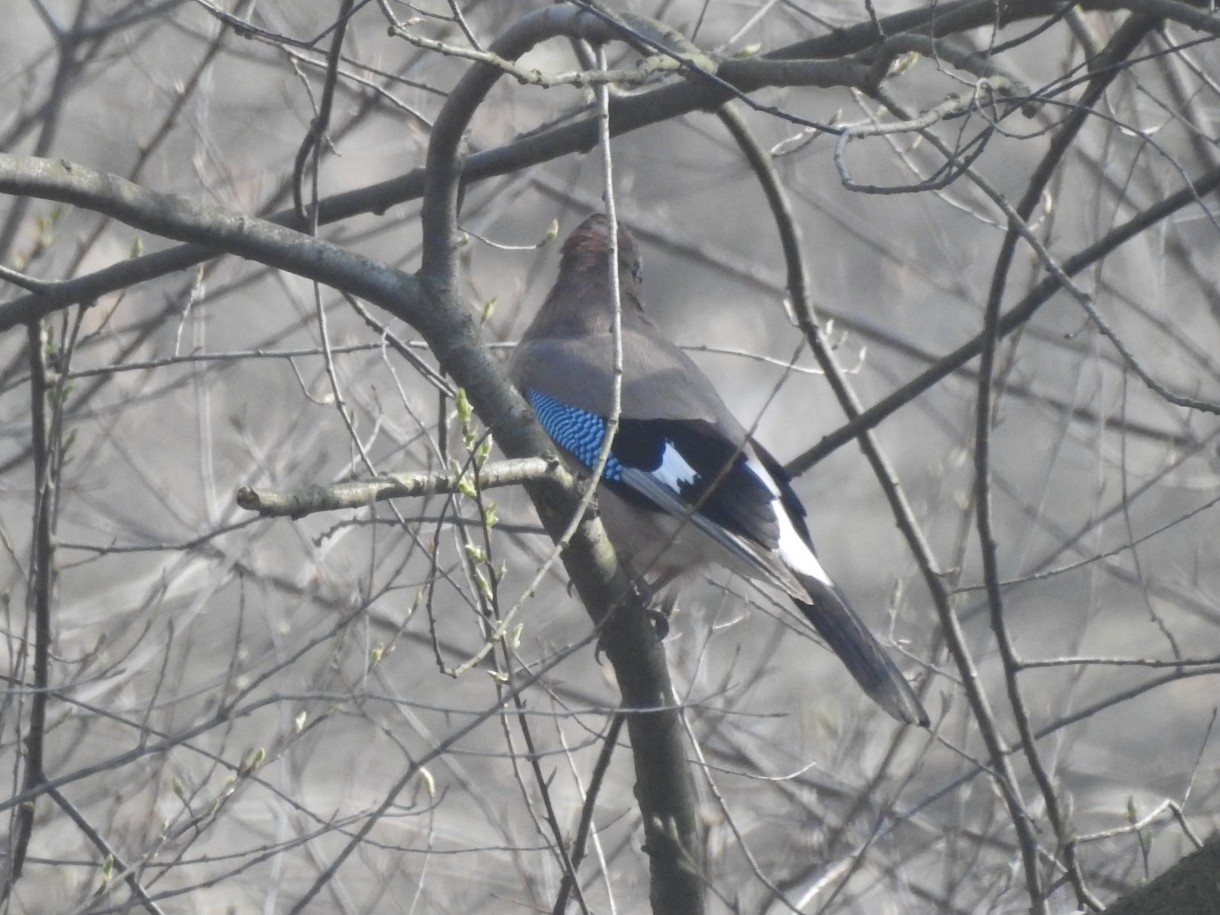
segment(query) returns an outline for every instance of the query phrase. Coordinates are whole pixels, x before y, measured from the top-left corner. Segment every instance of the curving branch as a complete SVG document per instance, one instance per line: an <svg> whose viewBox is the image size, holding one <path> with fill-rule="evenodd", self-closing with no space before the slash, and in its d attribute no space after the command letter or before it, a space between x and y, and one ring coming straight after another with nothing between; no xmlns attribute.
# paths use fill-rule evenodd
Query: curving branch
<svg viewBox="0 0 1220 915"><path fill-rule="evenodd" d="M633 95L616 97L611 101L611 131L616 136L700 110L713 110L727 100L772 85L856 86L873 77L866 61L834 61L881 46L900 33L941 37L997 24L994 0L957 0L857 24L782 48L756 59L721 61L715 73L716 81L694 78ZM141 256L0 304L0 331L38 319L67 307L210 260L218 252L201 243L184 246ZM534 132L494 149L472 153L461 165L461 181L470 182L505 175L539 163L590 150L597 142L597 120L589 117ZM321 200L314 215L321 226L369 213L380 214L392 206L422 198L427 170L419 167L399 177ZM1081 9L1143 9L1151 3L1158 13L1199 29L1215 32L1219 27L1203 2L1191 5L1170 0L1132 0L1122 3L1094 0L1079 5ZM1001 25L1055 15L1061 5L1051 0L1013 0L1004 4ZM307 223L294 208L267 215L268 223L305 230ZM21 194L19 174L10 183L7 164L0 159L0 192ZM890 54L907 45L894 42Z"/></svg>
<svg viewBox="0 0 1220 915"><path fill-rule="evenodd" d="M646 602L617 561L599 520L590 517L574 527L574 522L585 515L585 502L527 485L544 526L561 549L566 567L586 609L602 632L601 645L614 668L622 698L635 767L636 789L651 867L651 900L654 913L702 913L705 881L702 860L702 834L693 779L689 765L680 709L675 707L665 652L650 622ZM422 210L424 238L420 280L435 297L438 309L457 309L457 223L463 135L473 115L503 71L490 62L475 63L451 93L434 126L428 151L426 188ZM557 36L580 38L600 44L619 36L617 26L603 17L579 10L552 8L524 16L488 49L498 57L513 61L542 41ZM533 413L510 387L518 423L539 444L538 451L551 450ZM486 422L496 415L496 407L481 402L472 389L469 399Z"/></svg>
<svg viewBox="0 0 1220 915"><path fill-rule="evenodd" d="M468 183L595 146L600 121L590 111L493 149L464 156L461 138L493 83L506 75L537 86L601 84L607 79L670 73L683 78L612 101L609 130L618 134L740 98L769 114L807 123L747 98L764 86L819 86L877 90L894 55L909 50L929 53L1020 98L1028 90L1004 76L994 57L968 54L948 45L953 36L970 29L1069 15L1062 4L1048 0L957 0L855 25L754 59L722 60L675 43L640 20L610 18L597 10L554 7L524 18L485 53L480 48L437 122L427 166L390 181L319 201L317 206L254 220L57 160L0 154L0 191L30 199L54 200L96 211L184 245L129 260L64 283L33 280L14 270L0 271L0 279L22 289L0 307L0 331L223 254L235 254L342 290L378 306L417 329L455 385L462 387L509 460L478 469L477 488L525 483L559 549L618 676L639 779L637 789L652 869L654 910L670 912L701 911L704 874L696 809L679 713L671 698L664 654L634 584L623 574L596 520L586 522L580 484L546 453L552 447L482 341L470 307L461 298L454 244L461 191ZM1058 810L1051 773L1039 771L1036 743L1051 731L1033 727L1021 706L1016 674L1026 666L1008 646L986 505L988 408L998 397L990 388L997 341L1022 325L1069 279L1165 216L1197 202L1220 186L1220 172L1213 167L1193 184L1155 204L1069 259L1004 313L1000 293L1011 285L1006 260L996 267L997 286L982 333L875 407L861 411L819 333L790 213L774 200L789 261L791 301L852 422L797 462L798 469L852 437L861 439L924 574L952 642L961 640L947 588L893 473L866 433L878 423L963 364L983 353L978 418L981 535L995 620L1020 733L1005 746L989 708L975 701L977 673L963 647L960 673L989 750L986 762L1009 800L1029 872L1042 867L1042 877L1027 884L1037 906L1052 878L1046 865L1062 862L1082 904L1094 903L1075 862L1070 810ZM423 268L416 274L393 269L306 234L310 228L421 197L424 201ZM462 492L475 478L456 472L400 475L290 493L248 487L237 494L240 506L271 516L363 507L374 501L430 493ZM632 43L653 56L638 68L597 76L585 71L536 78L514 63L526 49L556 36ZM1150 27L1162 16L1211 35L1220 30L1205 4L1175 0L1082 3L1074 9L1132 9ZM1008 762L1027 754L1048 810L1049 836L1031 836ZM589 804L564 875L559 905L580 886L579 861L594 807ZM1130 64L1129 58L1097 52L1083 81L1099 88ZM36 779L6 804L22 804L57 790L30 748L28 771ZM1071 118L1085 119L1098 94L1090 89L1050 135L1071 142ZM363 829L329 865L311 891L319 891L367 836ZM33 416L41 429L39 386L49 391L55 378L35 372ZM42 555L52 556L53 531L39 533ZM397 787L368 821L371 826L394 801ZM956 101L925 120L964 110ZM848 139L844 127L814 125ZM563 841L555 817L550 840ZM1160 683L1183 676L1180 665ZM1057 728L1097 710L1093 705ZM1053 149L1048 169L1061 166ZM1034 176L1031 194L1046 175ZM49 628L38 639L50 646ZM48 509L36 521L55 519Z"/></svg>

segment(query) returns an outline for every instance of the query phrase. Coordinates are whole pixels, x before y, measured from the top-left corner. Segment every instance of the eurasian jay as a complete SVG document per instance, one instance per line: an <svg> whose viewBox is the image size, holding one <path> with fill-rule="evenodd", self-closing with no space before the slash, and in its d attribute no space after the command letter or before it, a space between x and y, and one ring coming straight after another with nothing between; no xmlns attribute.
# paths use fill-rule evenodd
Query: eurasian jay
<svg viewBox="0 0 1220 915"><path fill-rule="evenodd" d="M656 588L700 567L714 564L783 589L871 698L898 721L928 725L928 716L903 675L849 605L816 558L805 521L805 511L781 465L752 438L728 410L705 375L683 351L663 337L643 306L639 255L633 237L620 227L617 235L621 313L622 378L620 420L597 494L603 526L620 556L637 577L650 576ZM509 363L511 379L535 409L543 427L567 459L585 471L593 469L603 444L612 401L614 350L608 219L597 213L577 227L563 245L558 278Z"/></svg>

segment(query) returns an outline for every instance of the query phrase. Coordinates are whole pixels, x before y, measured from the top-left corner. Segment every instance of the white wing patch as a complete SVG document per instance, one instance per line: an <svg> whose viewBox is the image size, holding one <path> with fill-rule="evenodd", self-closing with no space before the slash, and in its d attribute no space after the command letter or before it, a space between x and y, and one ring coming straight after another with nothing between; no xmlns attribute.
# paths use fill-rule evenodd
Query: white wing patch
<svg viewBox="0 0 1220 915"><path fill-rule="evenodd" d="M778 498L780 495L780 491L770 474L753 456L747 454L746 464L756 477L764 484L774 497ZM786 514L786 512L778 512L781 514Z"/></svg>
<svg viewBox="0 0 1220 915"><path fill-rule="evenodd" d="M777 497L774 507L780 524L780 535L777 550L782 561L788 566L800 574L813 578L831 588L835 587L813 552L800 536Z"/></svg>
<svg viewBox="0 0 1220 915"><path fill-rule="evenodd" d="M681 494L683 486L692 486L698 481L699 475L689 464L671 442L667 441L658 467L648 474L675 494Z"/></svg>
<svg viewBox="0 0 1220 915"><path fill-rule="evenodd" d="M779 538L775 553L766 553L755 544L723 528L699 512L692 513L681 497L681 486L695 484L700 476L671 444L667 443L659 467L649 473L633 467L623 468L623 482L647 497L674 516L683 517L743 563L745 568L757 570L799 600L809 599L807 593L793 574L814 579L833 589L834 585L814 554L801 537L788 515L777 484L765 468L748 454L746 464L772 494L771 506L779 526Z"/></svg>
<svg viewBox="0 0 1220 915"><path fill-rule="evenodd" d="M779 488L768 471L751 456L747 458L747 466L764 484L773 495L772 508L778 521L780 532L777 548L777 552L782 562L798 573L815 579L832 588L835 587L813 552L803 540L793 524L782 501Z"/></svg>

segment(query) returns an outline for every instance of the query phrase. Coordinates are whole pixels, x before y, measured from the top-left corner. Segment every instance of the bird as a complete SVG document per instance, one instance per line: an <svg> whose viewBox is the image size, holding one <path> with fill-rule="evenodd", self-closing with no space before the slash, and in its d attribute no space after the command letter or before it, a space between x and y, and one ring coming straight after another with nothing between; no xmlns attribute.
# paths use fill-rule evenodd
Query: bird
<svg viewBox="0 0 1220 915"><path fill-rule="evenodd" d="M828 575L814 552L804 509L783 467L733 416L711 382L683 350L665 337L644 306L640 252L632 235L620 223L616 233L622 353L619 420L596 492L600 517L620 560L655 593L701 569L717 566L782 589L869 696L898 722L928 726L928 716L907 680ZM610 222L604 214L594 213L573 230L562 246L557 279L514 351L508 366L510 379L534 409L541 425L567 462L586 474L594 469L603 446L613 404L614 352L614 289L610 269L612 252Z"/></svg>

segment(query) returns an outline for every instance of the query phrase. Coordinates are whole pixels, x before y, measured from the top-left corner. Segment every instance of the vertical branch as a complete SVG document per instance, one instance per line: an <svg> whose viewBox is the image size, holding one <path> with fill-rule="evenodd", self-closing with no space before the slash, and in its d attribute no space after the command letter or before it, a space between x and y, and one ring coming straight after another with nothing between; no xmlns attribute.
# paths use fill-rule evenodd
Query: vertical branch
<svg viewBox="0 0 1220 915"><path fill-rule="evenodd" d="M1029 184L1008 225L997 259L984 315L976 413L975 447L976 513L985 586L992 625L1003 666L1006 688L1027 762L1037 782L1056 837L1061 846L1067 872L1081 905L1100 910L1100 905L1085 884L1069 825L1060 808L1053 783L1038 753L1036 740L1017 678L1021 666L1005 622L990 497L990 431L992 419L992 383L1000 331L1000 310L1016 248L1045 188L1089 116L1093 105L1122 70L1121 64L1155 26L1157 20L1144 14L1130 15L1108 45L1093 61L1093 78L1033 174ZM1027 813L1014 810L1014 823L1020 836L1026 876L1034 912L1047 912L1045 892L1037 864L1036 839L1024 824Z"/></svg>
<svg viewBox="0 0 1220 915"><path fill-rule="evenodd" d="M1015 709L1024 712L1015 678L1017 666L1012 645L1004 625L998 572L997 549L991 520L989 475L990 457L990 431L992 419L992 380L999 337L998 321L1003 285L1002 281L998 288L994 285L985 310L976 408L975 459L976 490L975 495L977 525L993 629L997 636L1006 676L1009 698ZM1027 887L1033 915L1046 915L1049 911L1038 861L1038 841L1032 829L1032 821L1014 780L1006 786L1005 794L1013 823L1017 831ZM1016 232L1010 228L1001 258L1015 247ZM999 744L988 743L994 765L998 762ZM1037 754L1032 744L1026 744L1026 756ZM1003 771L1006 776L1011 773L1007 765ZM993 281L1002 273L998 268ZM1014 242L1010 249L1009 238Z"/></svg>
<svg viewBox="0 0 1220 915"><path fill-rule="evenodd" d="M41 322L29 325L27 333L28 360L31 373L30 389L31 433L34 468L34 497L30 573L26 604L27 616L33 619L33 664L29 721L25 742L25 767L21 793L30 794L36 792L45 780L44 747L47 702L49 691L49 666L51 631L50 600L54 562L51 526L53 488L50 431L46 407L53 385L48 384L43 327ZM6 898L14 883L20 878L33 830L35 801L31 800L17 809L12 848L12 863L9 882L0 895Z"/></svg>
<svg viewBox="0 0 1220 915"><path fill-rule="evenodd" d="M643 816L648 851L653 862L651 899L654 913L702 912L704 868L702 830L697 813L698 800L686 749L682 717L662 651L650 624L642 634L658 657L652 694L639 697L644 701L630 701L622 675L631 671L635 649L628 644L629 654L615 662L628 712L627 723L636 764L637 794ZM610 279L614 304L613 338L614 346L611 413L606 426L604 444L593 471L593 479L601 479L619 421L623 364L617 221L610 148L611 128L608 86L600 83L597 88L599 139L603 157L603 177L606 212L610 227ZM597 47L598 68L606 69L604 49Z"/></svg>
<svg viewBox="0 0 1220 915"><path fill-rule="evenodd" d="M26 345L30 371L31 427L31 452L34 474L31 562L26 600L27 619L33 617L33 669L29 724L25 740L26 758L20 794L35 795L45 780L44 744L48 695L51 629L50 608L54 563L51 522L53 503L53 461L51 451L51 427L47 415L47 400L54 387L48 378L42 321L27 324ZM34 148L34 155L43 156L52 148L72 80L79 70L77 33L86 19L88 3L83 0L77 6L71 29L56 36L58 57L52 92L46 104L43 124ZM7 879L0 886L0 906L7 902L22 871L32 835L36 800L20 804L15 814ZM23 197L15 202L0 233L0 253L9 251L29 209L29 198Z"/></svg>
<svg viewBox="0 0 1220 915"><path fill-rule="evenodd" d="M292 183L293 199L298 218L309 226L310 234L316 234L318 225L318 186L321 155L329 131L335 89L338 82L338 72L344 40L349 22L354 0L340 0L340 7L328 53L322 95L309 130L298 151L294 164ZM309 170L311 197L308 211L304 204L303 186L307 166Z"/></svg>
<svg viewBox="0 0 1220 915"><path fill-rule="evenodd" d="M617 712L612 718L603 739L603 744L594 767L589 787L586 792L580 819L570 854L571 868L564 876L551 915L562 915L566 910L568 897L579 890L574 884L576 871L584 857L586 844L593 829L593 814L599 794L625 718L623 712Z"/></svg>
<svg viewBox="0 0 1220 915"><path fill-rule="evenodd" d="M801 247L796 222L787 193L775 169L772 157L758 142L735 105L727 103L718 110L719 117L744 154L763 190L777 227L786 264L788 301L818 362L849 419L859 416L862 409L824 338L811 303L808 264ZM865 431L860 434L860 443L889 502L900 529L904 532L921 568L944 591L928 546L896 474L871 432ZM871 802L875 791L883 780L908 730L904 728L893 742L870 783L860 794L860 803ZM860 808L854 807L843 819L850 822ZM790 880L776 887L777 895L789 887ZM925 694L930 680L925 680L919 692Z"/></svg>
<svg viewBox="0 0 1220 915"><path fill-rule="evenodd" d="M651 867L651 901L654 912L669 915L702 915L704 883L696 793L685 749L680 711L674 706L666 657L641 600L609 549L599 525L583 525L584 506L552 506L542 491L530 492L548 531L562 549L569 544L597 562L568 561L568 570L584 604L602 630L601 644L616 672L631 741L636 774L636 795L643 821ZM475 111L503 72L493 63L480 62L473 64L449 96L434 125L428 150L426 184L421 210L424 237L419 280L436 302L437 325L427 335L442 365L477 349L470 320L458 299L456 245L463 135ZM585 12L555 6L524 16L491 46L490 53L512 61L543 40L557 36L582 37L598 45L618 37L617 25ZM485 408L497 398L473 387L468 391L471 401L495 430L499 417ZM531 413L521 414L540 442L545 440Z"/></svg>

